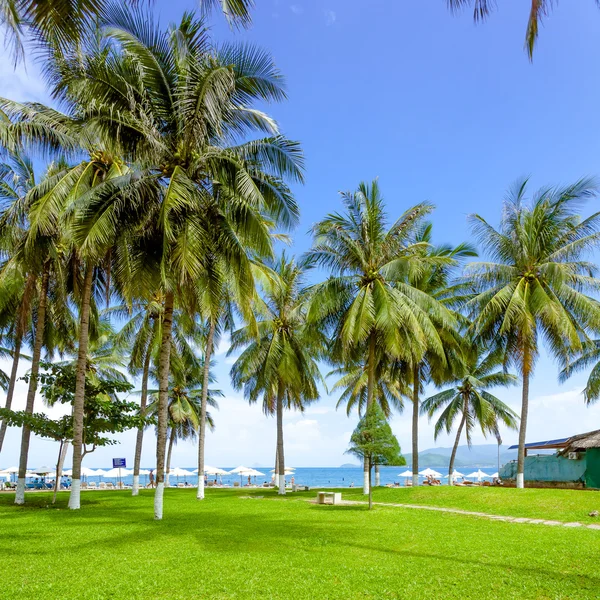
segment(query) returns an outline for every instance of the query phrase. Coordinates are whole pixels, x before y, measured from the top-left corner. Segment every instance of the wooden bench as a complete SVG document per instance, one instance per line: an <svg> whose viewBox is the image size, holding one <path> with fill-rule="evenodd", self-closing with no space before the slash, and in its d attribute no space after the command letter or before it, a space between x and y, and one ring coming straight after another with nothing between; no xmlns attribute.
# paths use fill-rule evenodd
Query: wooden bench
<svg viewBox="0 0 600 600"><path fill-rule="evenodd" d="M318 492L317 501L318 504L331 504L333 505L340 504L342 500L342 494L338 492Z"/></svg>

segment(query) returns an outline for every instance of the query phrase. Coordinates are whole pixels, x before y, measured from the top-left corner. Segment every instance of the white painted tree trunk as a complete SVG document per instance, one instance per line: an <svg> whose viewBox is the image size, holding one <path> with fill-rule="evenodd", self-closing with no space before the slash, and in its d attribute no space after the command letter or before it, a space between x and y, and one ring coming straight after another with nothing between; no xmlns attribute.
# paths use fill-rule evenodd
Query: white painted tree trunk
<svg viewBox="0 0 600 600"><path fill-rule="evenodd" d="M278 479L278 493L281 495L285 495L286 491L285 490L285 475L279 474Z"/></svg>
<svg viewBox="0 0 600 600"><path fill-rule="evenodd" d="M166 487L169 487L170 483L170 474L167 472L165 480L165 483Z"/></svg>
<svg viewBox="0 0 600 600"><path fill-rule="evenodd" d="M448 478L448 485L452 486L454 481L453 479L453 475L451 473Z"/></svg>
<svg viewBox="0 0 600 600"><path fill-rule="evenodd" d="M72 510L76 510L80 509L80 494L81 484L80 479L72 479L71 486L71 492L69 498L68 508Z"/></svg>
<svg viewBox="0 0 600 600"><path fill-rule="evenodd" d="M205 496L204 481L204 476L199 473L198 479L197 494L197 499L199 500L203 500Z"/></svg>
<svg viewBox="0 0 600 600"><path fill-rule="evenodd" d="M417 473L413 473L412 479L412 483L413 487L415 487L419 485L419 477Z"/></svg>
<svg viewBox="0 0 600 600"><path fill-rule="evenodd" d="M524 474L522 473L517 473L516 482L516 487L521 489L525 487L524 484Z"/></svg>
<svg viewBox="0 0 600 600"><path fill-rule="evenodd" d="M15 504L19 505L23 505L25 502L25 478L18 478L17 483L16 493L15 500Z"/></svg>
<svg viewBox="0 0 600 600"><path fill-rule="evenodd" d="M154 500L154 516L155 520L162 520L163 516L163 504L164 486L164 482L157 483Z"/></svg>
<svg viewBox="0 0 600 600"><path fill-rule="evenodd" d="M379 487L380 485L380 472L379 465L375 465L375 487Z"/></svg>
<svg viewBox="0 0 600 600"><path fill-rule="evenodd" d="M139 493L139 475L135 475L133 478L132 495L136 497Z"/></svg>
<svg viewBox="0 0 600 600"><path fill-rule="evenodd" d="M369 466L368 468L369 462L368 458L365 458L364 461L363 484L363 494L368 494L370 489Z"/></svg>

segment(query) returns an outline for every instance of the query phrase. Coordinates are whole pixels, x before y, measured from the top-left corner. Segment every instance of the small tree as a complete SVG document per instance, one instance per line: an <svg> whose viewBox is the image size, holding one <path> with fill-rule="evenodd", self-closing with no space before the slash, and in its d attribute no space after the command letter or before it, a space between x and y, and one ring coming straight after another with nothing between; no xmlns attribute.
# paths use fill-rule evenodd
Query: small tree
<svg viewBox="0 0 600 600"><path fill-rule="evenodd" d="M401 449L398 441L391 429L379 404L375 403L370 406L365 415L359 422L350 439L350 446L346 453L352 454L364 460L368 460L370 465L405 465L406 461L401 454ZM372 468L369 468L369 511L372 507L372 491L371 480Z"/></svg>

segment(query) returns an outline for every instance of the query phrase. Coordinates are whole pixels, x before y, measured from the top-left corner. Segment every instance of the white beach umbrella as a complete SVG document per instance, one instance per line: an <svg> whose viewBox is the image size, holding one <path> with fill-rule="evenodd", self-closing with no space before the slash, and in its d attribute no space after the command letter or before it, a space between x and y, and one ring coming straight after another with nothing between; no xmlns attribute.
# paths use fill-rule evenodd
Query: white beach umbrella
<svg viewBox="0 0 600 600"><path fill-rule="evenodd" d="M36 474L45 476L50 473L51 473L55 470L54 469L44 466L39 468L33 469L31 469L31 472Z"/></svg>
<svg viewBox="0 0 600 600"><path fill-rule="evenodd" d="M480 469L478 469L478 470L468 475L465 476L468 478L477 478L480 482L482 478L486 478L491 477Z"/></svg>
<svg viewBox="0 0 600 600"><path fill-rule="evenodd" d="M295 468L287 467L284 470L285 474L289 475L293 475L295 472ZM269 472L274 473L275 473L275 469L273 469Z"/></svg>
<svg viewBox="0 0 600 600"><path fill-rule="evenodd" d="M432 469L428 468L426 468L426 469L418 473L422 476L425 477L431 476L432 477L438 478L442 477L442 474Z"/></svg>
<svg viewBox="0 0 600 600"><path fill-rule="evenodd" d="M499 478L499 473L497 472L493 474L488 477L495 479L493 478Z"/></svg>
<svg viewBox="0 0 600 600"><path fill-rule="evenodd" d="M265 476L265 474L261 472L254 469L250 469L247 473L243 473L246 475L250 475L255 477L258 476Z"/></svg>
<svg viewBox="0 0 600 600"><path fill-rule="evenodd" d="M205 464L204 472L208 475L224 475L229 474L229 472L223 469L206 465ZM194 472L194 473L198 474L198 470L197 468Z"/></svg>
<svg viewBox="0 0 600 600"><path fill-rule="evenodd" d="M125 468L114 468L110 470L105 472L103 476L104 477L108 478L112 478L125 477L132 474L132 471L129 470Z"/></svg>
<svg viewBox="0 0 600 600"><path fill-rule="evenodd" d="M13 466L2 470L3 472L14 473L18 473L19 469L17 466Z"/></svg>
<svg viewBox="0 0 600 600"><path fill-rule="evenodd" d="M177 467L176 467L169 472L170 475L179 477L180 476L190 476L194 474L193 472Z"/></svg>
<svg viewBox="0 0 600 600"><path fill-rule="evenodd" d="M6 471L0 471L0 478L6 479L10 479L11 475L12 474Z"/></svg>
<svg viewBox="0 0 600 600"><path fill-rule="evenodd" d="M243 473L243 472L251 470L250 468L243 466L239 466L234 469L228 472L228 474L236 474Z"/></svg>
<svg viewBox="0 0 600 600"><path fill-rule="evenodd" d="M413 471L407 470L402 473L399 474L398 477L412 478L413 474L412 472Z"/></svg>
<svg viewBox="0 0 600 600"><path fill-rule="evenodd" d="M96 471L86 467L82 467L81 470L81 475L86 476L95 476L97 475Z"/></svg>
<svg viewBox="0 0 600 600"><path fill-rule="evenodd" d="M106 476L104 475L108 472L102 469L96 469L94 473L94 476L101 477Z"/></svg>
<svg viewBox="0 0 600 600"><path fill-rule="evenodd" d="M453 479L455 479L459 477L464 477L464 475L456 470L454 470L452 474ZM449 476L450 475L445 475L444 478L448 478Z"/></svg>
<svg viewBox="0 0 600 600"><path fill-rule="evenodd" d="M150 470L142 469L139 470L139 475L148 475L150 474Z"/></svg>

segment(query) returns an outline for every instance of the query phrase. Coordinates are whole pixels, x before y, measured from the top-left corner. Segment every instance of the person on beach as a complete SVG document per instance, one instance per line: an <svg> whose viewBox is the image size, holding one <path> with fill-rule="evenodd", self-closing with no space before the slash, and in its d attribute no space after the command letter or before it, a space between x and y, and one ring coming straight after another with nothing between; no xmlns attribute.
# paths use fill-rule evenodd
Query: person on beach
<svg viewBox="0 0 600 600"><path fill-rule="evenodd" d="M150 470L149 477L149 483L151 488L155 488L154 487L155 480L153 470Z"/></svg>

